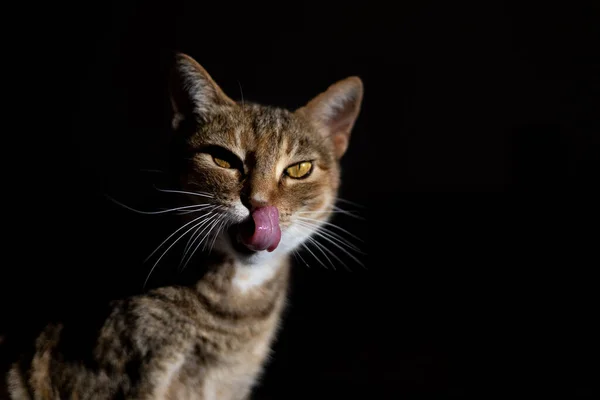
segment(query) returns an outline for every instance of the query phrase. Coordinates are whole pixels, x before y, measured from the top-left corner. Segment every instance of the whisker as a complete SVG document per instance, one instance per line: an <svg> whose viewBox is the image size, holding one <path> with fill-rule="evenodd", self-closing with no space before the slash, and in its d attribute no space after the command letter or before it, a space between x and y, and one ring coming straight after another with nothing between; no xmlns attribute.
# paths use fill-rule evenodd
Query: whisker
<svg viewBox="0 0 600 400"><path fill-rule="evenodd" d="M176 212L176 214L182 216L180 215L185 215L193 213L197 211L198 210L190 210L186 211L180 211Z"/></svg>
<svg viewBox="0 0 600 400"><path fill-rule="evenodd" d="M328 269L328 267L315 255L305 243L303 243L300 245L304 248L326 269Z"/></svg>
<svg viewBox="0 0 600 400"><path fill-rule="evenodd" d="M202 226L202 223L198 223L200 224L196 225L196 229L190 236L188 240L184 249L184 253L183 254L182 259L179 266L181 267L181 264L191 245L195 239L196 236L200 230Z"/></svg>
<svg viewBox="0 0 600 400"><path fill-rule="evenodd" d="M311 218L301 217L296 217L299 219L303 221L316 223L316 225L323 224L337 229L347 234L357 240L364 243L364 240L353 234L347 230L333 223L327 221L323 221ZM334 233L330 230L327 231L331 232L332 234Z"/></svg>
<svg viewBox="0 0 600 400"><path fill-rule="evenodd" d="M364 264L348 251L346 249L339 245L335 242L322 234L322 232L316 231L313 233L315 234L329 242L335 246L342 251L356 262L364 268Z"/></svg>
<svg viewBox="0 0 600 400"><path fill-rule="evenodd" d="M351 205L355 207L361 208L365 208L365 206L355 202L351 201L338 197L336 197L336 203L337 201Z"/></svg>
<svg viewBox="0 0 600 400"><path fill-rule="evenodd" d="M181 272L184 270L193 257L196 252L208 236L206 233L199 241L192 252L188 257L180 271ZM211 225L212 227L212 223L206 225L200 234L210 227ZM200 235L198 235L197 239L198 239ZM218 217L217 220L218 222Z"/></svg>
<svg viewBox="0 0 600 400"><path fill-rule="evenodd" d="M217 217L220 214L211 211L211 217L206 219L195 225L196 230L189 238L184 251L179 267L181 267L181 265L185 259L190 250L193 246L193 244L206 228L206 225L210 224L211 220Z"/></svg>
<svg viewBox="0 0 600 400"><path fill-rule="evenodd" d="M244 98L242 88L240 81L236 81L238 82L238 85L240 90L242 106L242 109L246 109L245 108Z"/></svg>
<svg viewBox="0 0 600 400"><path fill-rule="evenodd" d="M314 244L317 249L322 253L331 265L334 271L336 270L334 263L331 260L319 245L313 238L309 237L307 238L310 243Z"/></svg>
<svg viewBox="0 0 600 400"><path fill-rule="evenodd" d="M341 259L333 252L321 243L312 238L308 238L317 248L321 248L327 252L335 258L347 271L351 271L351 270L342 259Z"/></svg>
<svg viewBox="0 0 600 400"><path fill-rule="evenodd" d="M137 213L141 214L150 215L154 215L163 214L176 211L185 210L192 208L196 209L186 211L186 213L191 213L199 211L209 205L191 205L173 208L164 210L156 211L145 211L139 210L122 203L108 195L105 196L118 205L124 208Z"/></svg>
<svg viewBox="0 0 600 400"><path fill-rule="evenodd" d="M146 285L151 275L151 274L161 260L176 243L181 239L188 233L195 228L195 226L191 226L193 227L189 229L178 237L162 254L154 264L149 273L144 283L143 287L145 288ZM177 230L179 231L181 228ZM190 223L186 224L187 225Z"/></svg>
<svg viewBox="0 0 600 400"><path fill-rule="evenodd" d="M203 197L214 198L214 195L211 194L206 192L193 192L178 190L166 189L162 189L155 186L154 187L155 189L159 191L167 193L186 194L199 196Z"/></svg>
<svg viewBox="0 0 600 400"><path fill-rule="evenodd" d="M319 215L340 214L347 215L354 218L361 220L365 220L365 218L355 214L349 211L339 209L341 210L336 210L328 211L324 210L322 211L299 211L295 213L298 214Z"/></svg>
<svg viewBox="0 0 600 400"><path fill-rule="evenodd" d="M345 210L335 205L333 205L332 208L333 212L342 214L347 215L360 220L364 220L365 218L358 215L349 210Z"/></svg>
<svg viewBox="0 0 600 400"><path fill-rule="evenodd" d="M179 228L169 236L143 261L146 262L172 237L187 226L197 221L202 218L208 218L207 214L204 214L188 222ZM213 206L217 208L221 206Z"/></svg>
<svg viewBox="0 0 600 400"><path fill-rule="evenodd" d="M294 256L298 256L307 267L310 268L310 266L301 255L299 251L295 250L293 250L292 253Z"/></svg>
<svg viewBox="0 0 600 400"><path fill-rule="evenodd" d="M213 241L209 249L209 253L212 252L213 249L215 245L217 239L219 235L223 230L224 226L226 225L227 219L225 215L224 215L221 220L221 222L217 229L217 230L214 235Z"/></svg>
<svg viewBox="0 0 600 400"><path fill-rule="evenodd" d="M317 233L330 238L335 241L359 253L364 254L359 248L349 242L344 238L334 232L327 229L321 226L300 221L296 222L301 225L306 227L315 228L315 233Z"/></svg>
<svg viewBox="0 0 600 400"><path fill-rule="evenodd" d="M347 271L351 271L351 270L346 264L343 260L342 260L333 252L321 243L309 236L308 238L307 238L309 242L319 249L326 257L332 265L332 266L335 271L335 265L324 252L325 251L334 257L341 264L342 264ZM307 227L301 226L301 228L308 230L309 230Z"/></svg>
<svg viewBox="0 0 600 400"><path fill-rule="evenodd" d="M207 246L210 240L210 235L211 233L220 221L220 218L217 218L211 225L211 226L208 232L205 234L206 242L204 243L203 250L204 251L206 250L206 246Z"/></svg>

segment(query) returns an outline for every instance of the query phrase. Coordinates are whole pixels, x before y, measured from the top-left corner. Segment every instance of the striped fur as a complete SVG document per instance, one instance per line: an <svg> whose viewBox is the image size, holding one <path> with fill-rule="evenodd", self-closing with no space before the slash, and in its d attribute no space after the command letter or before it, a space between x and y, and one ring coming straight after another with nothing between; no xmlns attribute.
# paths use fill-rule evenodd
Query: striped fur
<svg viewBox="0 0 600 400"><path fill-rule="evenodd" d="M291 111L248 103L240 104L228 98L203 68L188 56L178 54L171 87L174 131L173 170L183 191L211 193L210 199L191 195L188 201L198 204L208 202L220 205L225 215L214 248L201 267L207 272L194 285L161 287L141 295L114 302L91 347L78 356L66 355L64 345L77 336L69 333L70 326L50 324L37 338L32 351L15 362L6 377L12 399L98 399L121 398L150 399L247 399L261 372L277 329L285 302L289 271L288 258L313 232L295 223L299 212L312 212L311 216L324 223L329 218L339 185L339 160L346 149L351 130L358 114L362 97L362 84L358 78L349 78L334 85L299 110ZM274 252L245 252L238 249L227 228L243 222L256 204L277 206L282 234L281 243ZM283 173L288 165L307 160L313 161L313 172L305 179L291 179ZM227 169L216 165L212 157L217 150L228 152L236 168ZM186 216L182 222L189 222L193 216Z"/></svg>

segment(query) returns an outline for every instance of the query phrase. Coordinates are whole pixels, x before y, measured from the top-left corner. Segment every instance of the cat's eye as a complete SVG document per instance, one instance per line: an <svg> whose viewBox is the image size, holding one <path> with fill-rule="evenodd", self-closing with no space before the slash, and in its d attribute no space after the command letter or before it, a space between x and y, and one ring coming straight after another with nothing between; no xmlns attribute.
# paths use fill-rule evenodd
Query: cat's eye
<svg viewBox="0 0 600 400"><path fill-rule="evenodd" d="M210 155L216 165L222 168L227 169L236 169L244 173L244 168L242 160L235 154L229 150L219 146L214 145L210 145L199 149L199 152L205 153Z"/></svg>
<svg viewBox="0 0 600 400"><path fill-rule="evenodd" d="M304 161L293 165L286 168L285 173L290 177L296 179L300 179L305 178L309 176L312 170L312 162L308 161Z"/></svg>
<svg viewBox="0 0 600 400"><path fill-rule="evenodd" d="M231 168L231 164L227 161L217 157L213 157L214 162L219 166L227 169Z"/></svg>

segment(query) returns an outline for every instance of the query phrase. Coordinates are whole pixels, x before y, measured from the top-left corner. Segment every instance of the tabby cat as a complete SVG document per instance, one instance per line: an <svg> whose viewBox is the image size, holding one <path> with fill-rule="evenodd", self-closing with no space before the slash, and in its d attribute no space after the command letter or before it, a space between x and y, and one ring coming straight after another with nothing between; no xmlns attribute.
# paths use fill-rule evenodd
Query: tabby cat
<svg viewBox="0 0 600 400"><path fill-rule="evenodd" d="M97 399L120 398L151 399L249 399L269 352L285 302L289 268L289 255L331 217L340 181L340 159L347 148L351 131L359 113L364 87L359 77L351 77L336 83L302 107L294 111L234 101L227 96L200 65L187 55L177 54L171 82L172 125L185 153L178 170L179 192L187 194L190 205L183 216L185 229L195 229L198 238L212 230L210 253L203 261L206 272L196 283L189 286L168 286L151 290L144 294L116 301L89 349L93 362L85 363L63 355L60 346L67 328L60 324L51 324L36 338L34 351L13 364L6 377L10 396L14 399Z"/></svg>

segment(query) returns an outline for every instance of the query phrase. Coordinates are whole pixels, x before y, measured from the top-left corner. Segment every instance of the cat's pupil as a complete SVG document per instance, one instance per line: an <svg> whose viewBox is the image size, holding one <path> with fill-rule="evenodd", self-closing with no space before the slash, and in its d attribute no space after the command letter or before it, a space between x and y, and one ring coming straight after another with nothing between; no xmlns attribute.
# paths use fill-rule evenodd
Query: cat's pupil
<svg viewBox="0 0 600 400"><path fill-rule="evenodd" d="M215 157L213 157L213 159L217 165L223 168L227 168L227 169L231 168L231 164L228 162L222 159Z"/></svg>
<svg viewBox="0 0 600 400"><path fill-rule="evenodd" d="M288 167L286 171L287 175L293 178L302 178L307 177L312 168L312 164L313 163L305 161L307 162L302 162L294 165L290 167Z"/></svg>

